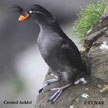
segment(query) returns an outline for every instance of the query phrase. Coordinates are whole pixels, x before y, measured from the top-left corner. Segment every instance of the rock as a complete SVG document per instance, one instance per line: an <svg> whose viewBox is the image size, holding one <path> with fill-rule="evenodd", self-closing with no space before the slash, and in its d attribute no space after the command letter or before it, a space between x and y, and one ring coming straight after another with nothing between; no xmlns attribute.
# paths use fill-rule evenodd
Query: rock
<svg viewBox="0 0 108 108"><path fill-rule="evenodd" d="M99 38L101 37L105 30L107 30L107 27L104 27L104 28L96 32L91 34L84 39L84 47L87 49L91 48L91 47L93 43L94 42Z"/></svg>
<svg viewBox="0 0 108 108"><path fill-rule="evenodd" d="M52 104L49 102L47 102L47 101L49 97L50 91L48 91L52 88L56 87L60 87L65 84L63 81L56 83L54 83L50 85L42 91L38 97L37 96L37 100L35 108L102 108L102 106L104 106L103 108L108 108L108 95L103 93L103 92L101 93L99 88L97 88L98 83L99 84L103 84L104 83L99 80L90 80L92 79L88 76L85 76L85 78L88 83L86 84L79 83L78 85L75 85L65 90L62 94L56 101L56 102ZM51 78L53 77L48 74L46 76L46 80ZM85 94L90 95L86 97L88 98L83 98L82 95L83 94Z"/></svg>
<svg viewBox="0 0 108 108"><path fill-rule="evenodd" d="M92 79L93 77L98 78L106 82L108 82L108 49L106 48L107 49L103 48L103 50L101 47L104 41L105 43L106 41L106 46L107 48L108 38L108 27L107 29L108 23L108 7L104 10L106 10L102 16L96 24L95 23L90 33L86 37L84 40L84 46L87 50L86 55L87 59L86 63L89 70L90 72L91 70L91 75ZM99 27L97 26L101 23L101 26ZM100 21L101 18L101 22Z"/></svg>
<svg viewBox="0 0 108 108"><path fill-rule="evenodd" d="M93 45L92 46L89 51L88 50L87 56L89 60L89 67L90 65L89 69L91 70L91 77L95 77L100 79L106 82L108 82L108 49L101 49L100 47L103 42L103 41L107 41L108 43L108 38L105 37L105 35L103 36L93 43L95 44Z"/></svg>

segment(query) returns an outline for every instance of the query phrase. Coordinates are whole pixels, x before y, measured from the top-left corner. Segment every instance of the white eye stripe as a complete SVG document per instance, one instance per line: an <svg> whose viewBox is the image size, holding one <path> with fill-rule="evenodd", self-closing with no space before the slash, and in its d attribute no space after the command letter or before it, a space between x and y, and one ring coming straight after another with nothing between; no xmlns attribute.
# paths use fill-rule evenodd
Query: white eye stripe
<svg viewBox="0 0 108 108"><path fill-rule="evenodd" d="M45 13L37 11L33 11L31 10L29 11L30 15L32 13L38 13L45 14Z"/></svg>
<svg viewBox="0 0 108 108"><path fill-rule="evenodd" d="M45 14L45 13L37 11L33 11L37 13Z"/></svg>

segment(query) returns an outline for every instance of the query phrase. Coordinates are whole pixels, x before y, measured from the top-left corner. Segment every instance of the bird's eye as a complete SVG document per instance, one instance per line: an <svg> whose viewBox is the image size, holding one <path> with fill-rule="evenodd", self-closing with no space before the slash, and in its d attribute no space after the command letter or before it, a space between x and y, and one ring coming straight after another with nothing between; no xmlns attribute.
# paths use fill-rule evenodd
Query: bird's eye
<svg viewBox="0 0 108 108"><path fill-rule="evenodd" d="M32 9L31 11L30 9L29 13L33 13Z"/></svg>

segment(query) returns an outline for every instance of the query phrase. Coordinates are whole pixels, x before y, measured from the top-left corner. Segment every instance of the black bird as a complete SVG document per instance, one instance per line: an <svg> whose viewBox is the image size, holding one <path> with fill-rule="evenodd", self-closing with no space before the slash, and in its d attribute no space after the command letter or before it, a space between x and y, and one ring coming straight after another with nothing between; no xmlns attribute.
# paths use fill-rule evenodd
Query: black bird
<svg viewBox="0 0 108 108"><path fill-rule="evenodd" d="M48 101L52 102L52 103L56 101L63 91L65 89L73 85L74 83L74 82L79 75L84 72L84 67L82 63L81 56L79 51L75 44L74 44L72 40L70 40L62 30L57 22L55 18L51 13L41 6L37 4L36 4L31 7L32 8L26 9L24 9L19 6L16 6L16 8L19 12L20 14L19 21L24 21L22 20L30 19L34 20L34 22L38 24L40 28L40 32L38 37L37 42L40 52L43 58L50 68L52 69L53 73L52 75L56 76L55 77L55 79L52 79L45 82L42 87L39 91L40 93L43 89L43 88L50 84L54 82L60 81L61 77L64 78L64 79L68 84L64 86L59 88L55 88L51 89L51 95ZM57 76L54 75L55 73Z"/></svg>

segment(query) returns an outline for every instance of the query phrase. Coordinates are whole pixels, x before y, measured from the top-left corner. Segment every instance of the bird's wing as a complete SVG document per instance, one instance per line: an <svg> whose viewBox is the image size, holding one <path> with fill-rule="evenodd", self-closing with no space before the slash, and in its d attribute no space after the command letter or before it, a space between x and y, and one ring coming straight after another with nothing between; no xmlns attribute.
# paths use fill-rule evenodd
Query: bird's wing
<svg viewBox="0 0 108 108"><path fill-rule="evenodd" d="M62 50L63 52L65 57L70 63L71 64L75 66L82 65L82 62L80 53L76 45L68 38L67 39L63 39L62 44L61 48L62 46Z"/></svg>

